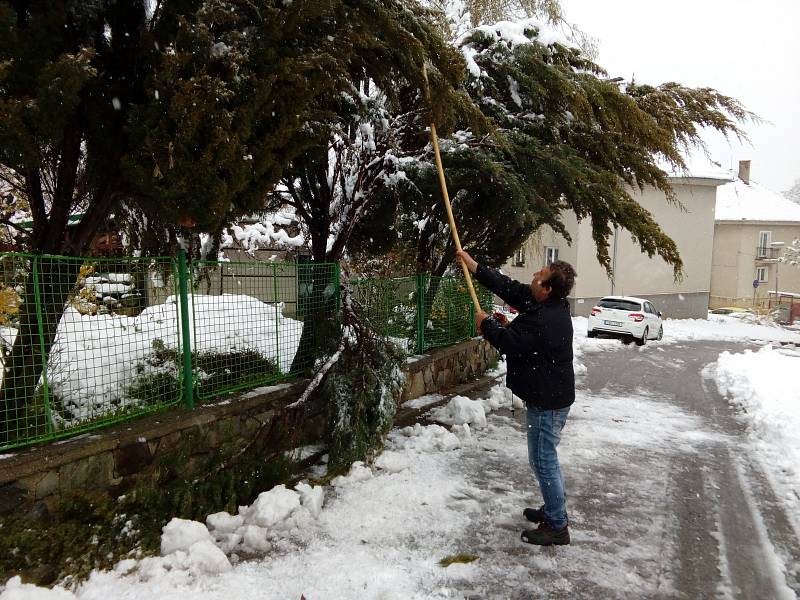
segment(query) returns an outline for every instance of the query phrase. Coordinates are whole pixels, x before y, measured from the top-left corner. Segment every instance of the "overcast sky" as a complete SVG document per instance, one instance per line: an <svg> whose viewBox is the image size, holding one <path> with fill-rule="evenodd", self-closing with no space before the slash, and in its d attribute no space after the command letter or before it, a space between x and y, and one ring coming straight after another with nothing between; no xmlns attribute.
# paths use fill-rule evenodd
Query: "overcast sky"
<svg viewBox="0 0 800 600"><path fill-rule="evenodd" d="M597 61L611 75L653 84L674 81L695 87L708 86L737 99L748 109L769 122L761 125L747 123L744 127L751 144L740 144L734 139L728 142L720 135L706 135L712 157L726 168L735 167L741 159L752 159L751 179L776 191L784 191L800 178L800 0L561 0L566 18L597 39L599 50Z"/></svg>

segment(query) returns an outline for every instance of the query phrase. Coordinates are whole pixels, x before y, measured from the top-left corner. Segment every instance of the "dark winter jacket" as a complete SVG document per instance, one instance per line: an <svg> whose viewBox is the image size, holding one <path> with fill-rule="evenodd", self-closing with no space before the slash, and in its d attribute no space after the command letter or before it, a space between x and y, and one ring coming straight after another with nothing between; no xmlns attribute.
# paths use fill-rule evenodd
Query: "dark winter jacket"
<svg viewBox="0 0 800 600"><path fill-rule="evenodd" d="M483 337L506 357L508 370L507 377L507 386L528 405L543 409L556 409L570 406L575 400L575 386L573 364L573 330L568 301L561 299L548 300L542 303L536 301L529 286L515 281L493 269L479 264L476 274L478 281L520 312L507 328L502 326L492 317L485 319L482 324Z"/></svg>

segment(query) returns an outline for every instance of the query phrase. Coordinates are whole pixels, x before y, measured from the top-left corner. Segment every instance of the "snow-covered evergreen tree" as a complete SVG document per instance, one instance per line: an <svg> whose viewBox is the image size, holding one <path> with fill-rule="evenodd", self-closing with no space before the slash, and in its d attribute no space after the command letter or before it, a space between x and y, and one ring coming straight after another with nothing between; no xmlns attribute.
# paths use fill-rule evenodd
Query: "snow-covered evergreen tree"
<svg viewBox="0 0 800 600"><path fill-rule="evenodd" d="M799 204L800 204L800 179L795 181L794 185L784 192L783 191L783 195L787 198Z"/></svg>
<svg viewBox="0 0 800 600"><path fill-rule="evenodd" d="M647 255L659 255L680 273L682 264L675 244L629 194L626 186L653 186L674 197L659 160L683 167L682 149L702 143L698 129L706 125L727 134L742 135L735 123L751 116L737 101L706 88L692 89L673 82L654 87L609 78L603 69L565 38L534 19L477 27L458 42L467 64L466 89L493 126L490 136L473 128L465 121L456 124L456 134L442 140L443 159L463 245L479 250L483 259L501 263L535 230L545 223L569 238L562 221L563 212L571 210L581 219L590 219L600 262L609 267L608 238L615 224L628 230ZM417 248L419 267L441 275L453 262L454 248L448 233L429 144L420 148L408 143L403 167L414 192L398 198L394 212L384 203L363 237L384 243L410 244ZM417 119L420 130L425 120Z"/></svg>
<svg viewBox="0 0 800 600"><path fill-rule="evenodd" d="M789 264L793 266L800 267L800 238L794 240L791 244L785 247L781 261Z"/></svg>
<svg viewBox="0 0 800 600"><path fill-rule="evenodd" d="M157 248L188 228L216 234L238 216L263 208L266 194L279 182L285 168L310 148L326 146L339 124L337 107L356 81L373 79L388 91L395 76L418 88L425 59L437 65L435 114L438 122L453 122L452 112L463 112L470 101L455 88L463 65L416 5L393 0L274 1L194 0L63 2L0 0L0 178L28 203L33 224L29 231L17 228L21 247L41 253L80 255L109 214L148 225L135 233ZM25 345L38 338L34 298L27 298L20 310L20 329L11 355L7 357L1 425L24 414L23 406L34 391L66 299L75 284L78 261L48 269L49 275L43 352L26 352ZM81 217L70 237L65 235L68 219L77 213ZM7 212L5 226L16 227Z"/></svg>

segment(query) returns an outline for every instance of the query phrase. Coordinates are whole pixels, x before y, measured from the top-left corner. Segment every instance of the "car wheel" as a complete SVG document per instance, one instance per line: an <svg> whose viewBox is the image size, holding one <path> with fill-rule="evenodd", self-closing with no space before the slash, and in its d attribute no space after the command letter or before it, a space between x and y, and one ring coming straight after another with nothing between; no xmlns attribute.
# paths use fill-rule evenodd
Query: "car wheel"
<svg viewBox="0 0 800 600"><path fill-rule="evenodd" d="M589 330L588 332L587 330L587 337L592 338L593 338L597 337L597 333L593 330Z"/></svg>
<svg viewBox="0 0 800 600"><path fill-rule="evenodd" d="M663 327L662 325L659 329L658 335L656 339L658 340L662 340L663 336Z"/></svg>
<svg viewBox="0 0 800 600"><path fill-rule="evenodd" d="M646 326L643 333L642 338L637 338L636 341L637 345L642 346L646 344L648 338L649 332L648 328Z"/></svg>

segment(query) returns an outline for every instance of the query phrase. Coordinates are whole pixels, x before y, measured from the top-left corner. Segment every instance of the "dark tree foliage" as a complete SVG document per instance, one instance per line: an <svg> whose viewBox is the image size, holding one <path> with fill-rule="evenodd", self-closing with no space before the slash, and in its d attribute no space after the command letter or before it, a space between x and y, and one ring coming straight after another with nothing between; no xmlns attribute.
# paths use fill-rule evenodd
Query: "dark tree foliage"
<svg viewBox="0 0 800 600"><path fill-rule="evenodd" d="M599 261L609 269L608 239L615 225L628 230L646 255L662 257L680 277L682 262L676 246L647 212L632 197L629 189L653 186L665 192L669 201L676 201L662 164L685 168L681 151L701 144L700 129L707 126L727 134L742 135L735 122L753 117L735 100L710 89L691 89L672 82L655 87L609 79L604 71L575 48L539 42L537 27L530 22L523 30L531 43L518 43L489 28L478 29L464 41L463 49L475 60L465 85L473 99L496 128L490 138L476 134L466 122L456 123L457 134L442 142L443 160L462 244L477 250L485 261L502 262L536 229L545 223L569 239L561 215L571 209L581 220L590 218ZM430 147L419 149L410 138L406 150L419 153L418 160L404 165L411 185L393 198L395 211L387 211L388 202L367 221L359 241L368 246L378 240L382 250L398 243L416 246L419 265L440 274L452 264L455 249L450 239ZM388 226L393 228L389 236L376 234ZM420 130L426 123L418 118Z"/></svg>
<svg viewBox="0 0 800 600"><path fill-rule="evenodd" d="M447 73L450 55L434 29L415 24L421 12L408 11L400 1L360 0L162 0L152 3L141 0L0 0L0 183L29 208L33 228L20 228L5 210L5 225L16 229L19 246L35 253L81 255L109 215L135 227L139 243L161 250L188 228L214 233L240 215L263 208L265 196L280 179L287 164L329 141L343 92L352 92L354 72L383 81L394 75L415 86L421 80L420 65L429 59ZM32 284L20 310L19 335L5 359L6 374L2 393L3 425L22 418L25 404L33 394L67 297L74 291L78 267L54 262L44 314L42 352L31 353L30 346L39 338ZM444 123L454 120L446 111L466 98L452 86L453 76L434 79L438 101L431 111ZM66 236L68 219L81 214L78 225Z"/></svg>
<svg viewBox="0 0 800 600"><path fill-rule="evenodd" d="M485 127L485 119L460 85L465 67L460 52L445 42L428 14L412 2L386 2L371 5L368 19L350 21L347 37L354 45L363 44L365 49L349 62L350 87L337 98L323 98L315 105L331 117L322 127L308 129L300 134L308 142L284 172L281 186L271 197L271 204L277 206L287 204L293 207L307 232L314 261L334 262L343 258L352 236L358 234L362 215L373 209L380 211L382 198L398 184L392 177L402 171L400 160L404 136L412 126L411 137L418 138L426 133L416 127L419 113L424 112L427 120L434 118L446 132L455 122L464 121L478 128ZM409 98L421 98L422 68L427 61L434 72L431 82L435 100L432 106L411 105L412 114L405 114Z"/></svg>

